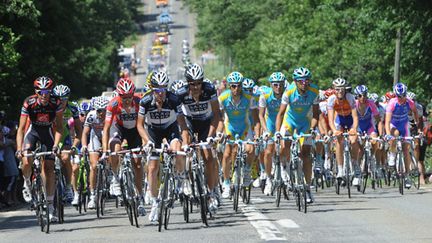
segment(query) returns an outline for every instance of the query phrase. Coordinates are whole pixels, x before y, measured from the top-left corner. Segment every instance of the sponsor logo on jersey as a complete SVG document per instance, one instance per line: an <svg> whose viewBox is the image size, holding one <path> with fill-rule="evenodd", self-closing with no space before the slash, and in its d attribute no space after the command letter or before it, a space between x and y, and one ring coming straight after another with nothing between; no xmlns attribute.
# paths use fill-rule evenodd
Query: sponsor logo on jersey
<svg viewBox="0 0 432 243"><path fill-rule="evenodd" d="M172 112L168 111L156 111L154 112L149 112L151 120L152 119L166 119L170 117L170 113Z"/></svg>

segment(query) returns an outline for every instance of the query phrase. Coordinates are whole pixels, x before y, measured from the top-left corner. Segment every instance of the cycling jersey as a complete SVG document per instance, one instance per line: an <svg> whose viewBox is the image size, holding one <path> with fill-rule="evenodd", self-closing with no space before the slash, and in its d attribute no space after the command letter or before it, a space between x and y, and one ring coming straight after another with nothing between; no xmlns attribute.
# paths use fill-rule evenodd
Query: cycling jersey
<svg viewBox="0 0 432 243"><path fill-rule="evenodd" d="M327 100L325 100L319 103L319 105L320 111L327 125L327 127L331 127L329 125L328 113L327 106Z"/></svg>
<svg viewBox="0 0 432 243"><path fill-rule="evenodd" d="M32 151L36 149L36 143L39 141L41 145L45 145L48 151L51 151L54 144L54 137L52 131L52 126L57 113L62 112L61 102L59 99L52 97L49 100L47 105L41 104L39 99L38 99L37 95L33 95L26 98L23 104L21 111L21 116L27 117L30 124L24 136L23 143L23 149ZM52 160L53 160L55 156L51 155L46 158Z"/></svg>
<svg viewBox="0 0 432 243"><path fill-rule="evenodd" d="M233 137L238 134L243 139L245 139L248 132L250 126L249 119L249 114L251 109L257 109L256 104L252 96L244 93L241 94L239 102L235 104L232 98L231 90L225 90L219 97L220 108L225 111L225 117L224 121L225 127L225 131L226 135ZM251 136L251 134L248 135Z"/></svg>
<svg viewBox="0 0 432 243"><path fill-rule="evenodd" d="M341 100L337 98L336 94L332 95L328 98L327 105L327 110L330 111L335 111L335 118L334 122L336 129L340 130L345 128L348 129L352 127L353 123L353 118L351 113L352 109L356 108L355 97L350 93L346 93L345 98Z"/></svg>
<svg viewBox="0 0 432 243"><path fill-rule="evenodd" d="M418 128L415 122L414 115L414 113L413 112L409 112L409 126L411 130L414 134L418 134L417 133ZM421 119L423 116L423 106L417 102L414 102L415 104L418 116Z"/></svg>
<svg viewBox="0 0 432 243"><path fill-rule="evenodd" d="M185 86L177 90L176 94L179 100L183 105L186 117L195 120L208 120L212 118L213 114L211 104L212 101L217 100L217 96L216 91L212 83L202 82L202 91L199 97L199 101L197 103L189 92L188 88Z"/></svg>
<svg viewBox="0 0 432 243"><path fill-rule="evenodd" d="M123 106L122 98L119 96L114 97L109 103L106 109L106 113L105 122L111 123L114 122L121 127L128 129L135 128L139 109L140 97L135 95L133 99L128 112Z"/></svg>
<svg viewBox="0 0 432 243"><path fill-rule="evenodd" d="M164 129L177 122L177 116L182 114L180 101L176 95L169 91L166 91L166 97L162 105L161 110L159 110L156 104L156 100L153 93L149 93L142 98L139 105L139 116L146 117L146 125L149 127Z"/></svg>
<svg viewBox="0 0 432 243"><path fill-rule="evenodd" d="M363 114L360 111L360 107L362 104L358 101L356 101L356 106L359 122L359 126L358 130L361 132L367 132L367 134L376 133L376 130L374 124L374 117L380 115L376 106L374 102L373 101L368 99L367 101L366 99L366 107Z"/></svg>
<svg viewBox="0 0 432 243"><path fill-rule="evenodd" d="M404 104L399 103L399 99L397 98L392 98L388 103L386 109L386 114L391 113L392 115L390 122L391 128L395 128L399 131L401 136L409 136L409 131L408 127L409 119L408 114L410 110L415 109L415 105L413 101L411 100L412 99L406 98L406 102L402 103Z"/></svg>
<svg viewBox="0 0 432 243"><path fill-rule="evenodd" d="M62 141L62 146L65 145L71 146L72 144L72 140L70 136L70 133L71 127L69 124L70 118L74 119L72 120L79 119L79 114L78 107L76 103L77 102L68 102L63 112L63 130L62 137L60 141Z"/></svg>
<svg viewBox="0 0 432 243"><path fill-rule="evenodd" d="M102 132L103 130L104 125L104 121L103 119L99 119L95 110L91 110L87 115L84 123L84 127L89 127L90 129L90 133L88 137L88 147L89 151L97 151L97 150L101 149Z"/></svg>
<svg viewBox="0 0 432 243"><path fill-rule="evenodd" d="M304 94L300 94L295 83L292 83L283 94L281 103L287 106L284 116L283 121L283 127L288 133L292 134L295 129L297 129L297 134L309 132L311 116L309 115L311 111L312 106L319 104L318 96L319 92L317 85L313 84L310 84ZM283 129L280 130L283 132Z"/></svg>
<svg viewBox="0 0 432 243"><path fill-rule="evenodd" d="M21 111L21 116L25 116L29 118L31 124L38 126L44 126L51 127L55 118L55 117L58 112L62 112L61 102L59 99L52 97L49 100L47 105L42 105L38 99L37 95L33 95L26 98L23 104Z"/></svg>
<svg viewBox="0 0 432 243"><path fill-rule="evenodd" d="M275 132L276 128L276 119L281 103L282 99L280 98L276 98L274 93L273 90L271 92L264 94L259 97L259 107L264 108L266 108L265 115L266 126L268 130L271 134L272 136Z"/></svg>

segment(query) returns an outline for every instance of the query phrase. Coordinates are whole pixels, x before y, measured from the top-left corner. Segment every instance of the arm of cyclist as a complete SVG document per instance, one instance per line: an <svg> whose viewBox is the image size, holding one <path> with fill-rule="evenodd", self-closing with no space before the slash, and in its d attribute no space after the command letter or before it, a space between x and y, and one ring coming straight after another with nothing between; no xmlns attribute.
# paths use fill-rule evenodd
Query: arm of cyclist
<svg viewBox="0 0 432 243"><path fill-rule="evenodd" d="M88 143L87 138L90 133L90 129L91 130L89 126L84 126L81 138L82 152L87 149Z"/></svg>
<svg viewBox="0 0 432 243"><path fill-rule="evenodd" d="M351 135L356 135L357 133L359 120L358 118L358 114L356 108L354 108L356 107L352 108L351 112L353 119L353 123L352 127L349 132L350 132Z"/></svg>
<svg viewBox="0 0 432 243"><path fill-rule="evenodd" d="M313 104L312 108L313 116L311 122L311 129L315 129L316 128L318 124L319 116L320 112L318 102L317 104Z"/></svg>
<svg viewBox="0 0 432 243"><path fill-rule="evenodd" d="M83 125L80 119L78 118L74 118L74 129L75 135L74 140L72 146L73 147L77 147L80 143L82 136L82 130Z"/></svg>
<svg viewBox="0 0 432 243"><path fill-rule="evenodd" d="M209 132L207 137L214 137L215 134L220 123L222 123L221 115L220 112L220 108L219 103L217 99L213 100L212 100L210 104L211 104L213 116L213 118L210 125Z"/></svg>
<svg viewBox="0 0 432 243"><path fill-rule="evenodd" d="M178 114L177 118L177 122L180 128L182 140L183 142L182 146L186 146L192 143L191 138L189 134L188 127L187 129L186 121L184 115L180 114Z"/></svg>
<svg viewBox="0 0 432 243"><path fill-rule="evenodd" d="M261 126L264 133L268 133L268 130L265 118L266 107L266 103L264 95L261 95L259 99L258 106L258 115Z"/></svg>
<svg viewBox="0 0 432 243"><path fill-rule="evenodd" d="M27 121L27 117L29 117L25 115L21 115L19 121L19 125L17 131L16 139L17 147L17 152L18 158L21 158L22 156L21 152L22 152L23 139L24 139L25 128Z"/></svg>
<svg viewBox="0 0 432 243"><path fill-rule="evenodd" d="M282 126L283 119L287 106L287 104L281 103L281 105L279 111L277 115L276 122L276 127L275 131L278 132L279 132Z"/></svg>
<svg viewBox="0 0 432 243"><path fill-rule="evenodd" d="M328 115L329 125L334 136L337 136L341 134L342 132L337 130L335 125L334 123L335 119L335 115L336 115L334 110L332 109L327 108L328 112Z"/></svg>
<svg viewBox="0 0 432 243"><path fill-rule="evenodd" d="M55 132L53 149L54 151L54 148L58 148L58 146L61 140L63 129L63 110L56 112L55 123Z"/></svg>
<svg viewBox="0 0 432 243"><path fill-rule="evenodd" d="M110 128L112 124L112 114L110 110L109 109L110 106L108 106L107 109L106 114L103 131L102 134L102 148L104 153L105 153L110 149L108 148L109 144Z"/></svg>
<svg viewBox="0 0 432 243"><path fill-rule="evenodd" d="M260 122L258 112L258 108L257 110L256 108L251 110L254 123L253 127L255 136L255 138L258 138L260 134L260 127L261 129Z"/></svg>

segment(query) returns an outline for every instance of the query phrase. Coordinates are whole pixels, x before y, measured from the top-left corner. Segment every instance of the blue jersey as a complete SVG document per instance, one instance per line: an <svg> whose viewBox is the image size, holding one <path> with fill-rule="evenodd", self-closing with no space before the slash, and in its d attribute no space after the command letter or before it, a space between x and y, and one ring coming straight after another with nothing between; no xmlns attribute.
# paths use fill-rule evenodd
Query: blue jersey
<svg viewBox="0 0 432 243"><path fill-rule="evenodd" d="M282 99L280 97L279 99L275 97L273 90L272 90L268 93L262 94L259 99L259 107L264 108L266 109L265 114L266 127L271 134L275 133L276 118L281 104Z"/></svg>
<svg viewBox="0 0 432 243"><path fill-rule="evenodd" d="M219 97L220 108L225 111L225 117L224 122L226 135L233 137L237 134L243 137L247 134L250 125L249 118L249 114L251 109L256 109L256 103L254 102L254 98L250 95L243 93L242 94L238 103L234 103L231 92L230 90L225 90Z"/></svg>
<svg viewBox="0 0 432 243"><path fill-rule="evenodd" d="M307 129L309 129L311 117L310 115L311 109L313 105L318 105L319 103L318 97L319 93L318 87L314 84L310 84L305 93L304 94L300 94L295 83L292 83L283 94L282 101L281 103L287 105L286 111L284 115L283 122L287 129L291 130L298 127L301 132L306 132Z"/></svg>

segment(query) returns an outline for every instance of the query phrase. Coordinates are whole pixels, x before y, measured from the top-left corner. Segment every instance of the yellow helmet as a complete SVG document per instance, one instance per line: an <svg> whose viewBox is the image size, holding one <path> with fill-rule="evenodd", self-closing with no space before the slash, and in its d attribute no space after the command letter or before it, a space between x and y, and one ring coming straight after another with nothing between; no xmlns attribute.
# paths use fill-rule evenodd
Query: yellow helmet
<svg viewBox="0 0 432 243"><path fill-rule="evenodd" d="M146 77L146 82L147 86L151 88L152 87L151 82L152 77L154 73L152 70L151 73L150 71Z"/></svg>

